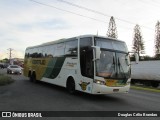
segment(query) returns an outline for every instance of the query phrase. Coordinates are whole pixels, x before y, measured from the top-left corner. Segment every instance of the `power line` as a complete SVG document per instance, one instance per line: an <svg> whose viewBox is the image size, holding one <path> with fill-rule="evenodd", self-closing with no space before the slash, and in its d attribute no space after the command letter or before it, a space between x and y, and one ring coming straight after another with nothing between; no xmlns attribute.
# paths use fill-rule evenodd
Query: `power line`
<svg viewBox="0 0 160 120"><path fill-rule="evenodd" d="M30 1L41 5L53 8L58 9L58 10L67 12L75 15L90 19L100 22L104 23L108 23L107 22L102 20L90 17L77 13L73 12L63 9L56 7L52 5L50 5L40 2L33 0L28 0ZM108 17L112 17L111 16L97 11L90 9L80 6L78 7L81 8L86 8L84 9L89 10L93 12L95 11L95 13L103 15ZM134 24L134 25L137 23L133 23L119 18L115 17L117 20L122 21L129 24ZM153 30L153 29L146 26L140 26L147 29ZM74 5L77 6L79 5Z"/></svg>
<svg viewBox="0 0 160 120"><path fill-rule="evenodd" d="M108 17L111 17L111 15L106 14L92 9L82 6L76 4L63 0L57 0L59 1L67 4L72 6L77 7L81 9L83 9L94 13ZM114 18L118 20L126 23L135 25L136 23L131 22L126 20L115 17ZM141 27L148 29L153 30L153 29L146 26L142 26L141 24Z"/></svg>
<svg viewBox="0 0 160 120"><path fill-rule="evenodd" d="M72 14L86 18L88 18L92 20L96 20L94 21L105 23L105 24L109 22L107 22L99 19L97 19L90 17L80 14L66 10L59 8L56 7L52 5L50 5L40 2L34 0L30 0L28 1L34 2L41 5L53 8L57 9L61 11L67 12ZM121 26L120 25L121 28L128 29L132 29L132 28Z"/></svg>
<svg viewBox="0 0 160 120"><path fill-rule="evenodd" d="M33 0L29 0L29 1L39 4L49 7L57 9L63 11L76 15L86 18L88 18L99 22L106 23L108 23L102 20L98 19L97 19L90 17L80 14L73 12L63 9L56 7L52 5L50 5L40 2Z"/></svg>
<svg viewBox="0 0 160 120"><path fill-rule="evenodd" d="M81 9L83 9L94 13L108 17L111 17L111 15L106 14L92 9L88 8L75 4L72 3L67 1L61 0L57 0L59 1L67 4L72 6L77 7ZM136 24L129 21L115 17L116 19L130 24L134 24L134 25Z"/></svg>
<svg viewBox="0 0 160 120"><path fill-rule="evenodd" d="M79 16L86 18L87 18L100 22L107 24L105 23L108 23L102 20L97 19L90 17L80 14L73 12L63 9L56 7L52 5L50 5L40 2L33 0L28 0L30 1L41 5L49 7L54 8L58 10L66 12ZM155 30L150 28L149 28L145 26L140 26L143 27L144 27L151 30ZM127 28L123 26L123 28L121 25L121 28L129 29L133 29L131 28ZM134 25L136 24L132 23L130 24L134 24ZM127 23L129 23L128 21ZM148 40L147 42L149 42ZM120 19L119 18L119 20L120 20ZM124 21L123 20L123 22L124 22Z"/></svg>
<svg viewBox="0 0 160 120"><path fill-rule="evenodd" d="M50 5L40 2L34 0L30 0L28 1L34 2L41 5L53 8L57 9L61 11L67 12L72 14L86 18L88 18L99 22L106 23L104 24L108 23L108 22L98 19L97 19L90 17L80 14L63 9L59 8L58 8L52 5ZM131 29L133 28L129 28L127 27L121 26L121 28L127 29Z"/></svg>

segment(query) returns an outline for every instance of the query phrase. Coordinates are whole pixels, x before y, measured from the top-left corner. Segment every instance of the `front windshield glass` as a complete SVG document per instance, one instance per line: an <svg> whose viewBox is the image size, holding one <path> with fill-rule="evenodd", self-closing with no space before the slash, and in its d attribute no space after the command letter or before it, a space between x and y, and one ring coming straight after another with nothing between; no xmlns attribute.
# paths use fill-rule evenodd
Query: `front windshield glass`
<svg viewBox="0 0 160 120"><path fill-rule="evenodd" d="M101 48L113 50L124 52L126 52L127 54L128 50L127 47L125 43L126 42L115 40L105 38L95 37L95 45L100 47Z"/></svg>
<svg viewBox="0 0 160 120"><path fill-rule="evenodd" d="M125 79L125 80L129 78L130 76L130 64L129 57L128 53L127 48L124 42L111 40L102 38L95 38L95 45L100 47L101 48L101 52L100 59L98 60L96 60L96 76L98 76L111 79Z"/></svg>
<svg viewBox="0 0 160 120"><path fill-rule="evenodd" d="M130 74L131 70L130 72L130 66L129 55L124 53L116 53L117 59L117 69L118 75L117 73L118 78L127 78L125 79L129 78L131 73Z"/></svg>
<svg viewBox="0 0 160 120"><path fill-rule="evenodd" d="M129 56L125 53L121 53L108 51L102 50L101 52L101 56L99 60L96 61L96 75L102 77L107 78L111 78L126 79L130 77L130 75Z"/></svg>
<svg viewBox="0 0 160 120"><path fill-rule="evenodd" d="M97 71L96 73L98 77L99 76L107 78L114 77L116 73L116 68L115 63L116 65L115 60L115 52L105 51L101 51L101 55L99 60L96 61L96 65Z"/></svg>

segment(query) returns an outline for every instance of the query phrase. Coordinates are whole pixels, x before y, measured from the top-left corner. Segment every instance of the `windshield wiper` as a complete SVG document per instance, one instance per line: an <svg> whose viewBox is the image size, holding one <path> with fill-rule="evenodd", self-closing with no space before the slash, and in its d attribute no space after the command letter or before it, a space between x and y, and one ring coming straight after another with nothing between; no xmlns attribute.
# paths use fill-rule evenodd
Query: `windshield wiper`
<svg viewBox="0 0 160 120"><path fill-rule="evenodd" d="M115 59L113 55L113 64L112 64L114 67L114 71L115 69Z"/></svg>
<svg viewBox="0 0 160 120"><path fill-rule="evenodd" d="M127 79L127 75L126 75L122 66L120 62L119 57L118 58L118 63L120 73L122 68L122 71L124 77L126 81Z"/></svg>
<svg viewBox="0 0 160 120"><path fill-rule="evenodd" d="M113 68L111 73L110 77L117 76L116 66L115 57L113 55L113 62L111 68Z"/></svg>

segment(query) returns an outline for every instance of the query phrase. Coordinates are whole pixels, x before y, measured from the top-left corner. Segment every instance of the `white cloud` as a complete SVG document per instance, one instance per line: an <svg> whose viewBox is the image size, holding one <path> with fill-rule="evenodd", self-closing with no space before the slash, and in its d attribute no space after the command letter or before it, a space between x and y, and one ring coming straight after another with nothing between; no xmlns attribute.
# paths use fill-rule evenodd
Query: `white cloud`
<svg viewBox="0 0 160 120"><path fill-rule="evenodd" d="M17 56L22 56L24 53L26 47L39 44L57 39L71 37L84 34L97 34L97 30L99 34L105 36L107 32L110 17L100 15L72 6L68 5L57 0L37 0L37 1L52 5L61 9L64 9L75 13L94 18L104 21L106 21L106 23L96 21L83 17L62 11L58 10L54 8L41 5L35 3L28 0L23 1L19 0L6 0L4 1L0 1L0 41L3 45L1 47L0 53L5 55L6 53L5 51L10 47L17 51ZM153 54L153 50L154 45L154 26L158 18L159 13L157 12L159 9L158 7L154 7L155 3L149 4L149 1L145 2L141 2L138 0L132 0L128 2L128 0L83 0L72 0L68 1L71 2L106 14L135 23L137 23L152 28L153 30L149 30L145 28L142 28L142 33L146 46L146 53L150 55ZM116 19L117 26L119 39L126 41L129 48L131 48L133 36L133 31L134 25L123 22Z"/></svg>

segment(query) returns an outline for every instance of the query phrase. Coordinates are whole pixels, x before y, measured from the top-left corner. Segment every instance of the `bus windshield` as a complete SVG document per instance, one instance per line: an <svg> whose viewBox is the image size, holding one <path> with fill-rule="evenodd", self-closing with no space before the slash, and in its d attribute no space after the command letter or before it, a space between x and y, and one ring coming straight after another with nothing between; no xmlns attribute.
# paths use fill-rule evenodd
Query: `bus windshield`
<svg viewBox="0 0 160 120"><path fill-rule="evenodd" d="M98 76L111 79L127 79L129 78L131 73L130 72L130 65L128 52L126 46L124 42L109 40L102 38L95 38L95 45L100 47L101 49L101 54L100 59L96 61L96 76Z"/></svg>

